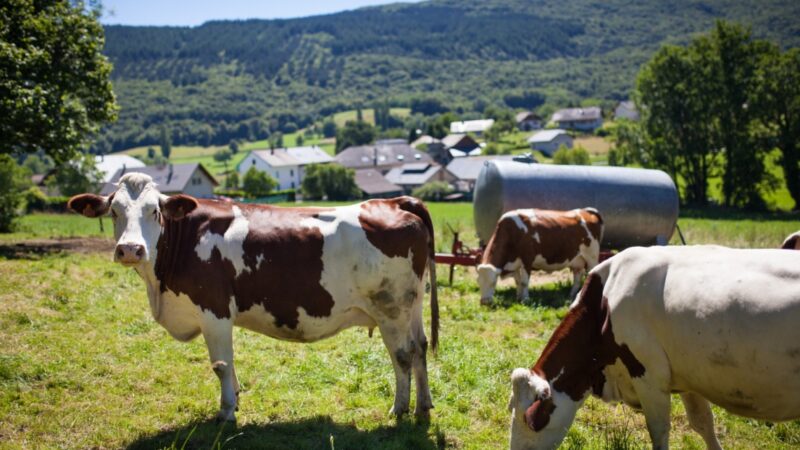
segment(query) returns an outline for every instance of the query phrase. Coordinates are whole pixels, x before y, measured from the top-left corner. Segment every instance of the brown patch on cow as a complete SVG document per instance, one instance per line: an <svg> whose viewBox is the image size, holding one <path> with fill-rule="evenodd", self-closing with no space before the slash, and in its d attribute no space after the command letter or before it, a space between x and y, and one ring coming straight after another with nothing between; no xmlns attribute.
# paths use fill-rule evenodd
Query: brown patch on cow
<svg viewBox="0 0 800 450"><path fill-rule="evenodd" d="M580 245L588 246L592 239L601 241L603 223L599 214L590 210L579 210L577 214L573 211L537 210L533 221L526 215L517 215L527 229L523 231L512 217L504 217L499 221L482 257L482 264L489 264L501 269L507 264L520 259L526 271L530 272L537 269L533 264L537 256L541 256L548 265L566 264L580 254ZM586 229L582 224L582 220L586 223ZM537 234L539 239L534 239Z"/></svg>
<svg viewBox="0 0 800 450"><path fill-rule="evenodd" d="M570 310L553 334L538 360L531 370L544 379L551 380L558 377L553 383L553 388L568 395L576 402L589 390L596 394L601 393L604 380L603 369L620 359L627 369L630 376L636 378L644 375L645 368L625 344L619 345L615 340L612 327L610 311L607 300L603 295L603 283L598 274L590 274L581 291L578 304Z"/></svg>
<svg viewBox="0 0 800 450"><path fill-rule="evenodd" d="M789 236L782 244L781 249L800 250L800 234L796 233Z"/></svg>
<svg viewBox="0 0 800 450"><path fill-rule="evenodd" d="M525 411L525 418L526 422L530 428L537 432L545 428L549 422L550 417L552 413L556 408L552 398L548 398L534 401L532 405Z"/></svg>
<svg viewBox="0 0 800 450"><path fill-rule="evenodd" d="M216 247L207 261L201 260L194 250L199 240L206 232L223 235L233 221L232 204L199 199L198 208L179 221L164 221L164 230L158 244L158 255L156 263L156 274L161 283L161 292L169 290L178 294L184 293L196 304L220 318L231 317L229 302L234 297L238 311L246 311L258 304L275 317L275 326L296 329L301 306L310 317L329 317L334 302L332 296L319 284L323 268L322 258L323 236L318 228L298 227L299 222L325 210L318 208L279 208L262 205L237 205L249 223L249 230L243 245L244 262L247 269L237 277L233 264L222 256ZM263 255L263 260L258 265L258 256Z"/></svg>
<svg viewBox="0 0 800 450"><path fill-rule="evenodd" d="M410 212L405 211L402 207L407 198L401 197L396 199L380 200L371 200L361 204L361 212L359 216L359 222L369 242L388 257L409 257L409 249L412 253L412 266L415 273L422 279L429 256L430 242L433 238L422 218Z"/></svg>

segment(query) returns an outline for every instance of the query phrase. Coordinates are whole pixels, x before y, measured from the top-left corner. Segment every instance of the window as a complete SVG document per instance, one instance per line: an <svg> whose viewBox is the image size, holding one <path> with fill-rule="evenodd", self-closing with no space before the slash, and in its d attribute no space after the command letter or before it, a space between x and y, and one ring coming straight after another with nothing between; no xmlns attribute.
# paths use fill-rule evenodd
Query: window
<svg viewBox="0 0 800 450"><path fill-rule="evenodd" d="M290 171L290 177L294 177L294 171L292 168Z"/></svg>
<svg viewBox="0 0 800 450"><path fill-rule="evenodd" d="M278 171L276 171L275 174L276 179L280 177L280 174L279 176L280 172Z"/></svg>
<svg viewBox="0 0 800 450"><path fill-rule="evenodd" d="M291 188L294 189L295 187L295 183L293 180L291 183Z"/></svg>

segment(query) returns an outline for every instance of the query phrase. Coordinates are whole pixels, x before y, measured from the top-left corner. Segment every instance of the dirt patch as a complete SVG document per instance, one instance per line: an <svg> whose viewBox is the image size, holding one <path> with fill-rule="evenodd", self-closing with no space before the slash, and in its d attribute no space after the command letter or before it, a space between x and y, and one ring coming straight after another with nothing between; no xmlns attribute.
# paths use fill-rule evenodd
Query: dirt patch
<svg viewBox="0 0 800 450"><path fill-rule="evenodd" d="M0 258L13 259L38 259L45 256L66 252L87 254L88 253L112 253L116 243L110 239L94 237L82 237L76 238L35 239L13 242L6 242L0 243Z"/></svg>

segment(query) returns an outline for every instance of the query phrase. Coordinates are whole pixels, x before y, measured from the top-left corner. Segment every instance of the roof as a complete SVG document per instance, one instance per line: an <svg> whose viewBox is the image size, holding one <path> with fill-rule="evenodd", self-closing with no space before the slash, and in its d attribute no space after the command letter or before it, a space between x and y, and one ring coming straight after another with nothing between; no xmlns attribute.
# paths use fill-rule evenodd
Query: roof
<svg viewBox="0 0 800 450"><path fill-rule="evenodd" d="M516 123L519 123L526 120L541 120L542 118L536 114L531 112L532 111L523 111L518 113L517 113L515 117Z"/></svg>
<svg viewBox="0 0 800 450"><path fill-rule="evenodd" d="M479 120L475 120L456 122L450 122L450 133L467 133L471 132L478 133L488 130L494 123L494 119L483 119Z"/></svg>
<svg viewBox="0 0 800 450"><path fill-rule="evenodd" d="M423 135L418 138L409 144L413 147L417 147L419 145L437 143L441 142L440 140L428 135Z"/></svg>
<svg viewBox="0 0 800 450"><path fill-rule="evenodd" d="M556 122L565 121L592 121L602 119L602 110L598 107L590 107L586 108L576 108L562 109L555 112L552 117L552 121Z"/></svg>
<svg viewBox="0 0 800 450"><path fill-rule="evenodd" d="M465 134L450 134L445 136L441 141L446 149L454 148L454 147L460 150L465 150L469 151L480 147L478 143L471 137Z"/></svg>
<svg viewBox="0 0 800 450"><path fill-rule="evenodd" d="M443 168L438 165L426 163L414 163L412 164L405 164L399 167L395 167L388 172L385 177L389 182L399 185L421 185L427 182Z"/></svg>
<svg viewBox="0 0 800 450"><path fill-rule="evenodd" d="M255 150L250 153L259 157L272 167L297 166L302 166L317 163L328 163L334 160L331 156L319 147L315 146L307 146L303 147L282 148L271 150L267 149L261 150Z"/></svg>
<svg viewBox="0 0 800 450"><path fill-rule="evenodd" d="M371 169L361 169L355 171L355 182L359 189L368 195L375 195L391 193L402 193L402 188L388 181L379 171L369 168Z"/></svg>
<svg viewBox="0 0 800 450"><path fill-rule="evenodd" d="M448 151L453 158L457 158L469 156L477 156L481 154L483 150L480 146L470 151L464 151L453 148L449 149Z"/></svg>
<svg viewBox="0 0 800 450"><path fill-rule="evenodd" d="M527 140L528 143L544 143L553 141L558 136L563 134L568 135L566 131L562 129L550 129L537 132L529 138Z"/></svg>
<svg viewBox="0 0 800 450"><path fill-rule="evenodd" d="M110 155L99 155L95 157L96 168L102 172L102 182L109 182L119 170L124 167L131 168L141 168L146 166L145 163L131 156L123 154L114 154Z"/></svg>
<svg viewBox="0 0 800 450"><path fill-rule="evenodd" d="M418 162L432 163L433 161L429 154L415 149L405 142L400 143L380 144L379 143L368 145L348 147L335 156L334 160L343 166L350 168L388 167L399 166L406 162Z"/></svg>
<svg viewBox="0 0 800 450"><path fill-rule="evenodd" d="M137 168L127 168L123 171L122 169L118 170L112 179L115 184L123 174L132 172L143 173L149 175L157 185L160 192L164 193L184 191L193 174L199 169L206 177L208 177L215 187L219 184L210 173L206 170L202 164L196 163L186 163L184 164L170 164L162 166L149 166Z"/></svg>
<svg viewBox="0 0 800 450"><path fill-rule="evenodd" d="M458 158L452 160L446 167L447 171L449 172L459 180L463 180L472 181L477 179L484 164L489 161L496 160L513 160L513 155L494 155L492 156L482 156Z"/></svg>

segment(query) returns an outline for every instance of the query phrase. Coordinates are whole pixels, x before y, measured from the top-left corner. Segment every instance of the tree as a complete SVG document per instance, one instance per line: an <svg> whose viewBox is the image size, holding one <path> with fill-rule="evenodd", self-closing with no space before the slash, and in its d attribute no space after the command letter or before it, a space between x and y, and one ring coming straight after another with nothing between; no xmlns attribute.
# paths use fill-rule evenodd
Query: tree
<svg viewBox="0 0 800 450"><path fill-rule="evenodd" d="M331 120L329 120L323 123L322 132L324 137L327 138L335 137L337 132L337 128L335 122Z"/></svg>
<svg viewBox="0 0 800 450"><path fill-rule="evenodd" d="M299 146L303 146L305 140L304 139L303 135L298 135L296 138L296 145Z"/></svg>
<svg viewBox="0 0 800 450"><path fill-rule="evenodd" d="M562 145L558 149L553 156L553 163L563 165L591 165L590 157L587 151L580 146L569 149Z"/></svg>
<svg viewBox="0 0 800 450"><path fill-rule="evenodd" d="M445 112L448 110L441 101L435 98L416 98L411 101L411 114L419 113L427 116Z"/></svg>
<svg viewBox="0 0 800 450"><path fill-rule="evenodd" d="M775 45L765 51L758 70L758 84L755 104L763 127L775 136L775 146L781 151L780 163L783 169L786 186L795 203L794 209L800 208L800 49L791 49L782 53Z"/></svg>
<svg viewBox="0 0 800 450"><path fill-rule="evenodd" d="M456 190L450 184L444 181L433 181L425 184L413 190L411 195L426 201L437 201L441 200L446 196L454 192Z"/></svg>
<svg viewBox="0 0 800 450"><path fill-rule="evenodd" d="M281 148L283 148L284 144L283 139L283 133L282 133L278 131L274 133L270 136L269 141L270 149Z"/></svg>
<svg viewBox="0 0 800 450"><path fill-rule="evenodd" d="M646 137L643 132L639 123L624 119L617 119L615 124L610 130L610 139L613 145L608 154L608 164L612 166L626 166L632 164L638 164L644 166L648 166L645 154L645 149L647 144L643 141Z"/></svg>
<svg viewBox="0 0 800 450"><path fill-rule="evenodd" d="M226 174L228 171L228 161L232 158L232 154L230 150L226 149L220 149L213 154L213 159L218 162L222 162L224 165L224 170Z"/></svg>
<svg viewBox="0 0 800 450"><path fill-rule="evenodd" d="M239 143L237 140L233 140L229 143L228 147L232 155L234 155L238 153L239 149Z"/></svg>
<svg viewBox="0 0 800 450"><path fill-rule="evenodd" d="M348 121L343 128L337 131L336 142L336 153L348 147L368 144L373 142L377 134L377 133L374 127L368 123L361 121Z"/></svg>
<svg viewBox="0 0 800 450"><path fill-rule="evenodd" d="M277 185L276 181L266 173L258 170L254 167L250 167L243 177L242 188L248 197L255 198L267 196Z"/></svg>
<svg viewBox="0 0 800 450"><path fill-rule="evenodd" d="M237 172L233 171L228 174L225 181L225 187L228 189L238 189L239 185L239 176Z"/></svg>
<svg viewBox="0 0 800 450"><path fill-rule="evenodd" d="M56 189L64 196L71 196L88 192L97 192L102 178L102 173L97 169L94 156L90 154L83 154L66 163L61 165L47 181L48 187Z"/></svg>
<svg viewBox="0 0 800 450"><path fill-rule="evenodd" d="M162 124L160 128L160 133L159 142L161 151L161 155L166 159L170 158L172 145L171 142L171 137L166 125Z"/></svg>
<svg viewBox="0 0 800 450"><path fill-rule="evenodd" d="M29 154L25 159L23 163L23 167L27 168L31 173L36 174L43 174L54 167L54 163L52 159L44 153L41 157L37 154Z"/></svg>
<svg viewBox="0 0 800 450"><path fill-rule="evenodd" d="M328 200L335 201L343 201L361 197L361 192L355 182L355 173L352 169L348 169L336 164L312 164L306 167L306 174L302 184L302 190L304 197L311 199L321 199L327 197Z"/></svg>
<svg viewBox="0 0 800 450"><path fill-rule="evenodd" d="M104 123L116 120L117 106L110 81L111 65L101 52L104 44L104 30L98 21L100 8L87 8L83 3L64 0L48 0L42 1L10 0L0 3L0 71L0 153L15 154L43 150L58 163L66 162L88 143L89 139Z"/></svg>
<svg viewBox="0 0 800 450"><path fill-rule="evenodd" d="M23 197L23 190L30 184L29 179L29 172L25 169L19 166L11 156L0 153L0 232L4 233L12 231L14 218L17 218Z"/></svg>
<svg viewBox="0 0 800 450"><path fill-rule="evenodd" d="M147 158L152 160L153 159L155 158L156 154L155 149L152 147L148 147L147 150Z"/></svg>

